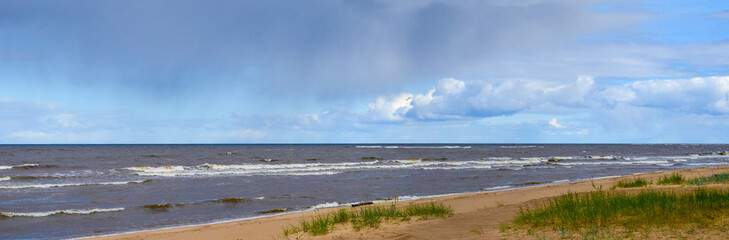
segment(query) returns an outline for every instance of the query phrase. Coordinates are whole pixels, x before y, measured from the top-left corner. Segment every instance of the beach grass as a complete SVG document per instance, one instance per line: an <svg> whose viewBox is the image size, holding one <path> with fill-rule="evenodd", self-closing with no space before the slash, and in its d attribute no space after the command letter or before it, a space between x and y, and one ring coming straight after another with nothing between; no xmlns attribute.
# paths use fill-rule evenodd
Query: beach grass
<svg viewBox="0 0 729 240"><path fill-rule="evenodd" d="M434 217L444 218L452 216L454 212L453 208L442 203L430 202L421 204L411 204L404 207L398 207L394 204L390 205L386 205L362 207L354 210L349 210L342 208L326 215L319 215L309 220L302 220L298 226L292 226L283 230L284 237L298 233L307 233L313 236L322 235L326 234L334 230L336 225L350 223L353 230L358 231L364 228L378 228L383 221L408 221L414 217L424 220Z"/></svg>
<svg viewBox="0 0 729 240"><path fill-rule="evenodd" d="M722 173L718 174L715 174L709 177L702 177L691 179L688 183L694 185L701 185L713 183L728 183L729 181L729 173Z"/></svg>
<svg viewBox="0 0 729 240"><path fill-rule="evenodd" d="M657 184L662 185L680 185L685 183L688 181L680 174L676 173L669 176L664 176L660 178L659 179L657 183Z"/></svg>
<svg viewBox="0 0 729 240"><path fill-rule="evenodd" d="M571 193L554 198L548 202L528 208L521 208L514 220L510 223L501 225L499 230L504 231L525 229L529 231L546 228L556 231L561 235L565 233L583 233L583 237L594 233L607 232L600 230L609 229L622 229L626 234L654 229L713 229L723 231L729 230L729 191L721 190L709 190L700 188L689 192L661 192L650 190L643 191L637 194L599 191L584 193Z"/></svg>
<svg viewBox="0 0 729 240"><path fill-rule="evenodd" d="M637 178L639 179L627 180L621 180L617 182L614 186L614 188L630 188L641 187L649 185L651 183L641 178Z"/></svg>

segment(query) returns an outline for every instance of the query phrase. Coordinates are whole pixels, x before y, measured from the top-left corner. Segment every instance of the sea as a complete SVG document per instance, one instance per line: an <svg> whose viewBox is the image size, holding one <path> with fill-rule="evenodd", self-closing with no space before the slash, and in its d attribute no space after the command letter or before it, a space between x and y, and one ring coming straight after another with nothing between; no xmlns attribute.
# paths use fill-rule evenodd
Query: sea
<svg viewBox="0 0 729 240"><path fill-rule="evenodd" d="M553 144L321 144L317 145L0 145L0 239L60 239L86 237L255 218L278 214L350 205L358 202L404 200L459 193L494 191L649 172L722 165L729 165L729 145L677 144L671 145Z"/></svg>

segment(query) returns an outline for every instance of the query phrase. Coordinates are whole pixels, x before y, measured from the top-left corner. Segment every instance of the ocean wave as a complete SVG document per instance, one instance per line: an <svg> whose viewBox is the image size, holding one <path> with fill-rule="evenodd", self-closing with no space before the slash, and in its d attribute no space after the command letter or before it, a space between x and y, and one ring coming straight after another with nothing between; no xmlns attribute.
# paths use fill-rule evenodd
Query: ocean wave
<svg viewBox="0 0 729 240"><path fill-rule="evenodd" d="M327 202L329 203L325 203L319 204L309 207L309 209L319 209L332 208L342 206L337 202Z"/></svg>
<svg viewBox="0 0 729 240"><path fill-rule="evenodd" d="M501 186L497 186L485 188L481 189L483 190L489 191L500 190L505 189L513 187L512 185L505 185Z"/></svg>
<svg viewBox="0 0 729 240"><path fill-rule="evenodd" d="M538 146L532 145L527 145L525 146L498 146L501 148L509 149L513 149L530 148L534 148Z"/></svg>
<svg viewBox="0 0 729 240"><path fill-rule="evenodd" d="M155 172L160 172L177 171L182 170L185 168L181 166L163 166L161 167L129 167L124 169L126 169L136 171Z"/></svg>
<svg viewBox="0 0 729 240"><path fill-rule="evenodd" d="M172 207L182 207L191 205L210 204L234 204L243 203L255 200L262 200L266 197L245 198L241 197L226 197L228 198L213 199L203 200L190 202L176 203L160 203L144 205L137 207L142 208L156 210L165 210Z"/></svg>
<svg viewBox="0 0 729 240"><path fill-rule="evenodd" d="M716 163L687 163L684 165L697 166L714 166L725 165L729 165L729 163L725 162L718 162Z"/></svg>
<svg viewBox="0 0 729 240"><path fill-rule="evenodd" d="M469 149L473 147L471 146L447 145L439 146L402 146L392 145L388 146L370 145L363 145L359 146L355 146L355 148L376 149L380 148L391 149L401 149L399 148L406 149Z"/></svg>
<svg viewBox="0 0 729 240"><path fill-rule="evenodd" d="M9 181L12 179L9 177L0 177L0 181Z"/></svg>
<svg viewBox="0 0 729 240"><path fill-rule="evenodd" d="M615 159L616 157L612 155L590 155L592 156L588 156L588 158L593 159Z"/></svg>
<svg viewBox="0 0 729 240"><path fill-rule="evenodd" d="M487 157L480 160L462 161L448 161L447 159L434 161L419 158L407 159L379 160L330 163L297 163L267 164L219 164L209 163L187 166L135 167L128 167L123 169L129 170L140 176L158 176L162 177L195 176L240 175L246 176L269 175L300 176L325 175L331 175L354 171L381 170L399 170L403 169L422 170L460 170L475 169L521 170L525 168L551 168L558 166L568 168L572 166L589 165L644 165L671 166L689 160L683 159L673 159L657 157L641 158L623 158L610 155L611 156L584 156L580 157L564 156L542 157L523 157L519 158L503 157Z"/></svg>
<svg viewBox="0 0 729 240"><path fill-rule="evenodd" d="M494 160L510 160L514 158L511 157L489 157L485 159Z"/></svg>
<svg viewBox="0 0 729 240"><path fill-rule="evenodd" d="M82 214L89 214L105 212L112 212L125 210L125 208L121 207L119 208L109 208L79 209L57 210L41 212L0 212L0 215L7 217L44 217L53 215L58 214L67 214L71 215Z"/></svg>
<svg viewBox="0 0 729 240"><path fill-rule="evenodd" d="M129 181L107 182L102 182L80 183L67 183L47 184L43 184L21 185L10 185L0 186L0 189L14 189L37 188L49 188L62 187L77 186L100 185L116 185L133 184L147 182L152 180L138 180L134 181Z"/></svg>
<svg viewBox="0 0 729 240"><path fill-rule="evenodd" d="M298 176L321 175L331 175L351 171L371 170L382 169L413 169L432 170L439 169L446 170L469 169L487 169L491 168L491 164L495 164L499 166L531 164L546 161L542 159L499 161L424 161L420 159L410 159L408 160L388 160L382 162L378 160L363 162L325 163L287 164L256 164L222 165L208 163L194 166L170 166L165 168L157 167L129 167L124 169L133 171L140 176L159 176L164 177L187 176L241 175L281 175Z"/></svg>
<svg viewBox="0 0 729 240"><path fill-rule="evenodd" d="M426 170L452 170L475 169L490 169L494 167L512 168L517 167L540 165L546 163L548 159L541 157L505 160L489 160L455 161L440 160L436 161L419 159L392 160L357 162L329 163L297 163L275 164L249 164L225 165L208 163L190 166L144 167L128 167L123 169L134 171L136 175L143 176L173 177L182 176L205 176L228 175L243 175L247 176L268 175L306 176L315 175L332 175L352 171L375 170L397 170L401 169Z"/></svg>
<svg viewBox="0 0 729 240"><path fill-rule="evenodd" d="M580 162L554 162L549 164L568 166L583 165L645 165L668 164L674 164L666 160L648 160L646 161L602 161Z"/></svg>
<svg viewBox="0 0 729 240"><path fill-rule="evenodd" d="M17 168L22 168L27 169L39 167L58 167L55 165L42 165L42 166L38 164L20 164L22 165L18 165L6 166L7 165L0 166L0 170L10 169Z"/></svg>

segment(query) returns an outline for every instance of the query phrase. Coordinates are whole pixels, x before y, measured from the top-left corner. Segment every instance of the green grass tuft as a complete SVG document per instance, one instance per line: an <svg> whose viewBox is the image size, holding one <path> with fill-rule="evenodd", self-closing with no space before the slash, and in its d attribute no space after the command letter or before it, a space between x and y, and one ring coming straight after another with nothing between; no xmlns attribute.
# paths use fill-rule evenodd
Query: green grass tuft
<svg viewBox="0 0 729 240"><path fill-rule="evenodd" d="M617 188L630 188L647 186L650 183L644 179L640 178L632 180L621 180L616 183L614 187Z"/></svg>
<svg viewBox="0 0 729 240"><path fill-rule="evenodd" d="M686 182L686 179L683 178L683 176L677 173L673 174L673 175L666 177L665 176L660 178L657 184L662 185L678 185L682 184Z"/></svg>
<svg viewBox="0 0 729 240"><path fill-rule="evenodd" d="M580 194L571 193L557 197L547 203L530 208L522 208L513 222L500 228L505 230L526 228L531 229L547 227L555 230L575 232L616 226L631 231L645 229L666 227L673 228L689 227L712 228L721 225L716 222L729 216L729 191L697 189L691 192L680 193L645 191L637 194L619 193L610 193L599 191Z"/></svg>
<svg viewBox="0 0 729 240"><path fill-rule="evenodd" d="M720 174L715 174L709 177L701 177L693 179L689 181L689 184L696 185L701 185L713 183L725 183L729 182L729 173L722 173Z"/></svg>
<svg viewBox="0 0 729 240"><path fill-rule="evenodd" d="M423 204L411 204L403 208L399 208L395 205L383 206L373 206L363 207L356 210L350 211L343 208L329 214L317 216L309 221L303 219L298 226L294 226L284 229L283 235L287 237L291 234L302 232L306 232L313 236L326 234L335 229L335 225L340 224L351 223L352 228L356 231L366 228L378 228L382 222L386 220L403 221L408 221L413 217L418 217L421 219L427 219L431 217L438 217L443 218L452 216L454 212L452 208L441 203L430 202Z"/></svg>

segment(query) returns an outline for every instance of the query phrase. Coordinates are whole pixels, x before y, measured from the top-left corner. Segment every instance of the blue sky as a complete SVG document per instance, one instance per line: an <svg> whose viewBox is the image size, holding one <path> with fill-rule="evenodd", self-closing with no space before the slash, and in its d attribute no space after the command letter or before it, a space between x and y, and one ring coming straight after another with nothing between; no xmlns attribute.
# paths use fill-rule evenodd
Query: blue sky
<svg viewBox="0 0 729 240"><path fill-rule="evenodd" d="M383 0L363 1L215 1L108 1L0 0L0 144L51 143L541 143L729 143L729 4L725 1L564 1L538 0L496 1L387 1Z"/></svg>

